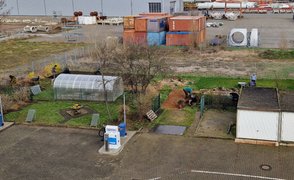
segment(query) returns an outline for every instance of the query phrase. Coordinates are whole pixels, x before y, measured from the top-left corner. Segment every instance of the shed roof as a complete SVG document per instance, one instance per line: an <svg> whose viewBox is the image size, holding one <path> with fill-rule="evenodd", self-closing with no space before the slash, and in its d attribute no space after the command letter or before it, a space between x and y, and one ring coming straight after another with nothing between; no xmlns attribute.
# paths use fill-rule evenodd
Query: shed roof
<svg viewBox="0 0 294 180"><path fill-rule="evenodd" d="M262 111L278 111L280 110L277 93L277 90L273 88L266 88L252 87L248 88L243 88L238 102L238 109L244 109Z"/></svg>
<svg viewBox="0 0 294 180"><path fill-rule="evenodd" d="M285 92L280 92L280 100L281 110L283 111L290 112L294 112L294 92L292 91L293 92L287 91L288 92L283 91Z"/></svg>
<svg viewBox="0 0 294 180"><path fill-rule="evenodd" d="M70 89L68 88L75 89L88 89L103 90L103 86L102 77L101 75L90 75L70 74L60 74L54 81L54 88L63 88ZM115 82L119 77L113 76L104 76L104 78L106 90L113 90L113 86Z"/></svg>

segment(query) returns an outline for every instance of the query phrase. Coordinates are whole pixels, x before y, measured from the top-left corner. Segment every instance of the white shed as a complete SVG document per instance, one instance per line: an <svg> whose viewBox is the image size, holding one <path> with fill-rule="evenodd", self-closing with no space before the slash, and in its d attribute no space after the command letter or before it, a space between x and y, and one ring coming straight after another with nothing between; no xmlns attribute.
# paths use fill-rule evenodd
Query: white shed
<svg viewBox="0 0 294 180"><path fill-rule="evenodd" d="M238 139L266 140L271 141L279 141L279 122L280 110L278 97L277 90L272 88L244 88L241 93L237 108L237 131L236 135Z"/></svg>
<svg viewBox="0 0 294 180"><path fill-rule="evenodd" d="M104 76L104 83L101 75L91 75L69 74L60 74L54 81L53 90L54 88L54 98L58 100L77 100L100 101L105 101L105 91L107 94L107 101L114 101L123 94L124 88L122 78L114 76Z"/></svg>
<svg viewBox="0 0 294 180"><path fill-rule="evenodd" d="M284 141L290 142L294 142L294 92L283 92L281 93L280 94L281 115L281 119L282 123L281 128L281 140Z"/></svg>

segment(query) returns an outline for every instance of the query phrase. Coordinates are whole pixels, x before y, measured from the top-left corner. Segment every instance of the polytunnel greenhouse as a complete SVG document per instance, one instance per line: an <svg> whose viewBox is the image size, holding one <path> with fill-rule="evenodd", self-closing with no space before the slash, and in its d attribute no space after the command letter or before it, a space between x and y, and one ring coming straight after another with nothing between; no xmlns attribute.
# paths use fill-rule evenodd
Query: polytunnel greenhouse
<svg viewBox="0 0 294 180"><path fill-rule="evenodd" d="M102 76L100 75L90 75L68 74L60 74L55 80L53 85L54 93L54 98L57 100L78 100L99 101L105 101L105 96L104 92ZM107 101L114 101L123 94L123 82L121 77L111 76L104 76L105 88L107 95Z"/></svg>

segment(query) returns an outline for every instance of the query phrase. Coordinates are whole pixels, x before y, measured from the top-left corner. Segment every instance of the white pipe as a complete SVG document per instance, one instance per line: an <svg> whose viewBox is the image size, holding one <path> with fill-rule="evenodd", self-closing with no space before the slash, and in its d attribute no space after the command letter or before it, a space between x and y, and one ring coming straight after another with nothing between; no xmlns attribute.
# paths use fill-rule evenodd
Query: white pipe
<svg viewBox="0 0 294 180"><path fill-rule="evenodd" d="M256 3L254 2L249 2L233 3L227 3L227 7L224 2L206 2L204 3L198 3L198 9L211 9L209 8L218 9L224 9L225 7L230 8L235 8L233 9L240 8L252 8L256 7Z"/></svg>
<svg viewBox="0 0 294 180"><path fill-rule="evenodd" d="M37 27L37 30L40 31L49 32L49 27L47 26L41 26L41 25Z"/></svg>

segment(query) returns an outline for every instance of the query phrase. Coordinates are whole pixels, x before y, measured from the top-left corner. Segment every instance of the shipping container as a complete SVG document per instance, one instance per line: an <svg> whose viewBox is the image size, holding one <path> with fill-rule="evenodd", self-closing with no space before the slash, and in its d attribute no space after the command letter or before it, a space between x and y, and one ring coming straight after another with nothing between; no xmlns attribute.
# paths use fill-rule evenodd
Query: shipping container
<svg viewBox="0 0 294 180"><path fill-rule="evenodd" d="M166 45L169 46L196 46L204 42L205 40L205 31L200 31L202 32L168 32L166 35ZM202 35L204 37L201 37L201 33Z"/></svg>
<svg viewBox="0 0 294 180"><path fill-rule="evenodd" d="M123 44L128 45L133 44L134 42L135 34L135 30L124 30L123 35Z"/></svg>
<svg viewBox="0 0 294 180"><path fill-rule="evenodd" d="M137 32L134 30L125 30L123 33L123 41L124 45L147 45L147 33L145 32Z"/></svg>
<svg viewBox="0 0 294 180"><path fill-rule="evenodd" d="M147 32L147 22L148 18L146 17L143 17L139 18L135 18L135 31L140 32Z"/></svg>
<svg viewBox="0 0 294 180"><path fill-rule="evenodd" d="M150 32L158 32L165 31L167 26L167 18L165 17L149 17L147 21L147 31Z"/></svg>
<svg viewBox="0 0 294 180"><path fill-rule="evenodd" d="M147 35L147 44L150 46L155 45L159 46L157 45L165 45L166 43L166 32L164 31L160 32L148 32Z"/></svg>
<svg viewBox="0 0 294 180"><path fill-rule="evenodd" d="M143 45L141 46L147 45L147 33L145 32L135 32L134 44L139 45Z"/></svg>
<svg viewBox="0 0 294 180"><path fill-rule="evenodd" d="M176 16L178 17L173 17L169 19L169 31L173 31L178 32L176 31L190 32L201 31L199 30L205 29L204 19L203 16Z"/></svg>
<svg viewBox="0 0 294 180"><path fill-rule="evenodd" d="M135 29L135 20L136 16L124 16L123 19L123 23L124 29Z"/></svg>

